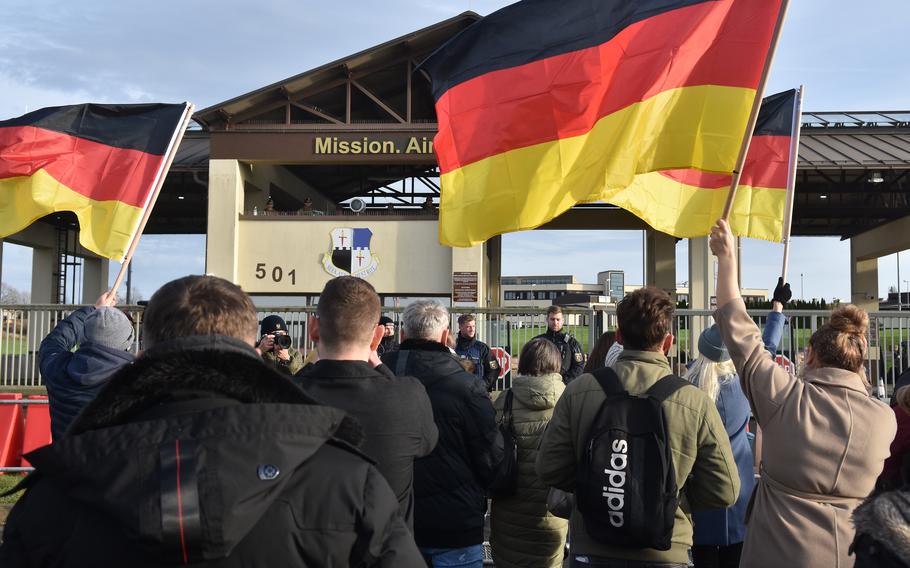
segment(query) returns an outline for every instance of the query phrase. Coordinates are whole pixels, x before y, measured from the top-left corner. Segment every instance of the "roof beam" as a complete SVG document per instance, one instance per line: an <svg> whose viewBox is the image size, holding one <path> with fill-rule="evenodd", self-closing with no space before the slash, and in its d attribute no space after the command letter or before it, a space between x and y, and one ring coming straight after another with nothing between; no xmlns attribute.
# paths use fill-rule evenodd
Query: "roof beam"
<svg viewBox="0 0 910 568"><path fill-rule="evenodd" d="M357 81L351 77L350 83L356 87L375 103L379 106L399 122L402 123L406 123L405 119L399 115L387 105Z"/></svg>

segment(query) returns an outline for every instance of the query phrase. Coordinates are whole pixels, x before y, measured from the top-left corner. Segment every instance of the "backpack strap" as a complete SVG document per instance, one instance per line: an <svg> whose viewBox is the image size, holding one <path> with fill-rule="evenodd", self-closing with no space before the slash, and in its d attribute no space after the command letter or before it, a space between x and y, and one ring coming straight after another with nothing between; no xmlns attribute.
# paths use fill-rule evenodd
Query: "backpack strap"
<svg viewBox="0 0 910 568"><path fill-rule="evenodd" d="M513 402L513 391L510 387L505 393L505 397L503 411L503 415L502 420L507 423L511 429L513 422L513 416L512 412Z"/></svg>
<svg viewBox="0 0 910 568"><path fill-rule="evenodd" d="M676 375L668 375L659 380L646 391L646 395L657 400L658 402L662 402L668 398L678 390L686 386L693 385L690 382Z"/></svg>
<svg viewBox="0 0 910 568"><path fill-rule="evenodd" d="M593 372L593 375L601 387L608 398L626 393L625 389L614 369L607 367L603 367Z"/></svg>

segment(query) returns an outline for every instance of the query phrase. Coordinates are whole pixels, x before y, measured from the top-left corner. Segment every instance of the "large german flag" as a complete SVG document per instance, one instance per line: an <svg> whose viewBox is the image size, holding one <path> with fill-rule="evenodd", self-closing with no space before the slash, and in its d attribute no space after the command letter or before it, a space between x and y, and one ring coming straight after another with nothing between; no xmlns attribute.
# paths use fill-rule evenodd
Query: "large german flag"
<svg viewBox="0 0 910 568"><path fill-rule="evenodd" d="M739 183L729 220L734 234L778 242L782 240L783 222L791 163L791 152L795 137L797 90L792 90L766 97L763 101ZM692 169L676 169L637 175L631 186L613 197L612 202L647 220L655 229L679 237L695 237L709 234L712 226L722 215L733 175L704 172Z"/></svg>
<svg viewBox="0 0 910 568"><path fill-rule="evenodd" d="M12 120L0 121L0 237L8 236L25 228L38 219L53 212L72 211L78 218L80 226L80 244L99 255L121 261L134 236L164 165L165 156L186 111L187 104L83 105L43 108Z"/></svg>
<svg viewBox="0 0 910 568"><path fill-rule="evenodd" d="M472 246L500 233L535 228L581 202L609 201L642 173L681 168L732 173L780 13L781 0L526 0L495 12L463 31L433 54L422 66L432 79L439 129L435 144L441 174L440 242L453 246Z"/></svg>

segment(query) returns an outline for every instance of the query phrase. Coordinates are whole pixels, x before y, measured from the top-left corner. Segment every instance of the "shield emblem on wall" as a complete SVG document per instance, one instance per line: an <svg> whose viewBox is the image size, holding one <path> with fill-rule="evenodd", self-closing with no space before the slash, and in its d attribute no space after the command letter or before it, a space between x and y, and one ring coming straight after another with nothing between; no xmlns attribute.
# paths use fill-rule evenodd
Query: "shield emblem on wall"
<svg viewBox="0 0 910 568"><path fill-rule="evenodd" d="M335 276L349 275L363 277L373 273L378 267L379 258L370 249L372 234L372 230L365 228L335 228L330 232L331 238L331 250L324 255L323 264L326 271Z"/></svg>

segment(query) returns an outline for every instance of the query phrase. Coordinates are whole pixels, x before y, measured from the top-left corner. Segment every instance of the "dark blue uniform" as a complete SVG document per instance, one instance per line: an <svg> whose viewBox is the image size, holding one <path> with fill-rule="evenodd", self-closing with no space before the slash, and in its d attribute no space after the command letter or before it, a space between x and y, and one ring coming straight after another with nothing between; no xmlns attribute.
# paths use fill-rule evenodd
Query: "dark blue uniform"
<svg viewBox="0 0 910 568"><path fill-rule="evenodd" d="M457 355L470 360L474 363L474 374L485 382L488 392L493 390L499 375L499 366L495 357L492 356L489 346L475 338L464 338L459 333L455 349Z"/></svg>
<svg viewBox="0 0 910 568"><path fill-rule="evenodd" d="M546 333L537 336L533 339L543 338L553 342L559 349L562 359L562 363L560 373L562 375L564 383L568 384L573 379L582 374L585 360L585 355L579 343L572 336L562 332L554 332L548 329Z"/></svg>

